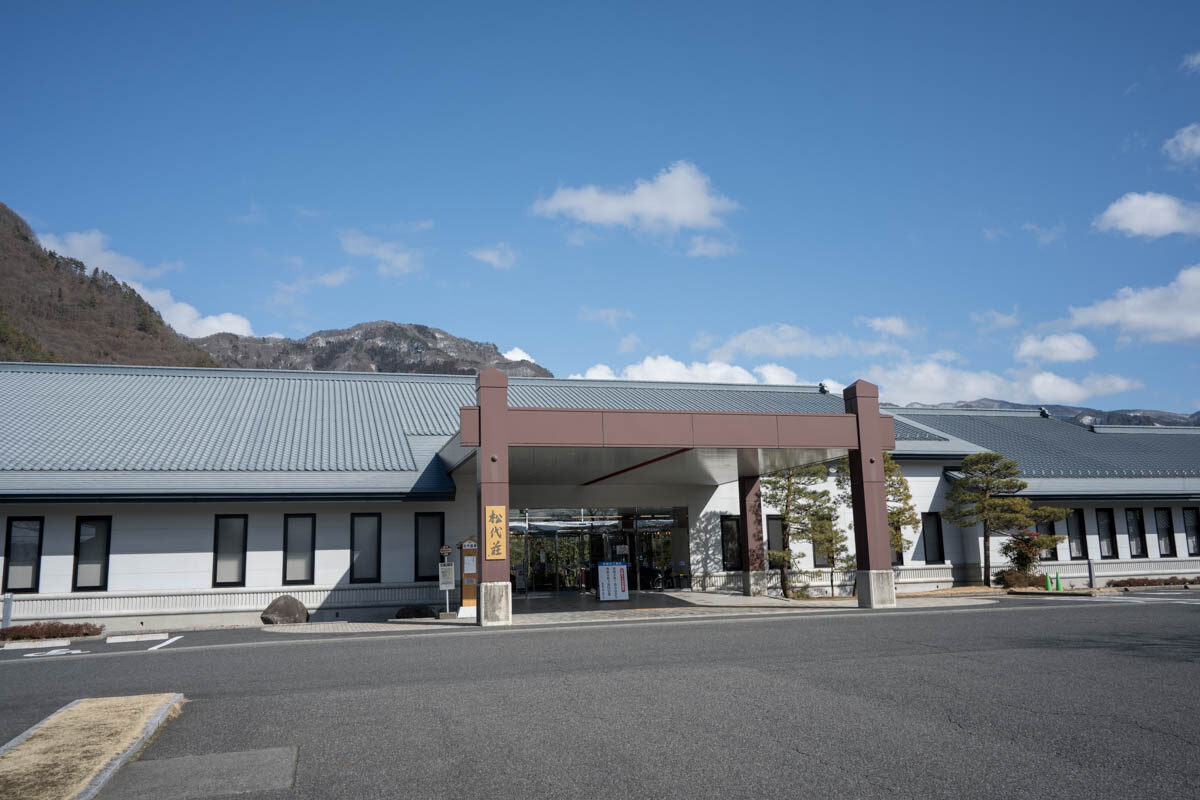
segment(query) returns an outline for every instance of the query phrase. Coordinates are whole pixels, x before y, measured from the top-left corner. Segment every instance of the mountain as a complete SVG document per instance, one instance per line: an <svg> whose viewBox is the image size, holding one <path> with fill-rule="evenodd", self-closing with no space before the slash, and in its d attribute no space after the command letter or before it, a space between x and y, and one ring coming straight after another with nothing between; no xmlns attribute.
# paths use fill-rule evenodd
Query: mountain
<svg viewBox="0 0 1200 800"><path fill-rule="evenodd" d="M442 330L421 325L375 322L363 323L344 330L319 331L300 340L245 337L224 333L193 340L177 334L135 290L106 272L89 268L83 262L44 250L25 220L0 202L0 361L45 361L142 365L470 374L495 366L513 375L550 377L552 373L529 361L511 361L502 356L495 345L458 338Z"/></svg>
<svg viewBox="0 0 1200 800"><path fill-rule="evenodd" d="M529 360L514 361L504 358L495 345L456 337L443 330L422 325L377 321L358 324L346 329L319 331L301 339L245 337L229 333L221 333L190 341L224 367L312 370L336 370L454 374L474 374L486 368L496 367L511 375L533 377L553 377L549 371Z"/></svg>
<svg viewBox="0 0 1200 800"><path fill-rule="evenodd" d="M1083 426L1094 425L1144 425L1167 426L1200 426L1200 410L1190 415L1173 412L1144 409L1126 409L1107 411L1084 407L1049 404L1043 406L1017 403L989 398L982 398L972 401L960 401L935 404L909 403L905 408L963 408L1036 410L1044 407L1052 417L1069 421ZM893 404L883 404L895 408L901 407Z"/></svg>
<svg viewBox="0 0 1200 800"><path fill-rule="evenodd" d="M106 272L88 268L83 262L43 250L26 221L0 202L0 360L187 366L217 366L211 357L165 324L158 312L129 287Z"/></svg>

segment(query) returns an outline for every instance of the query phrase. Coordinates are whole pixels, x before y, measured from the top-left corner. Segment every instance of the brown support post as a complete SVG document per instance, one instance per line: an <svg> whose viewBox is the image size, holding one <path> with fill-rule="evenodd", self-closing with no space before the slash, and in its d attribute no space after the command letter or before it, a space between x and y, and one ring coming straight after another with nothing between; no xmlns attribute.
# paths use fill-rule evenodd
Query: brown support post
<svg viewBox="0 0 1200 800"><path fill-rule="evenodd" d="M849 460L857 567L857 589L860 608L895 607L895 588L891 562L890 530L888 524L883 463L884 428L879 411L878 388L870 383L860 380L843 390L846 414L855 414L858 434L858 448L849 451Z"/></svg>
<svg viewBox="0 0 1200 800"><path fill-rule="evenodd" d="M509 502L508 433L506 418L508 409L507 396L507 374L495 369L488 369L477 376L477 401L479 408L479 448L477 454L477 516L479 541L480 579L477 623L482 626L511 624L512 604L508 548L509 544L507 517ZM501 529L503 555L499 558L489 547L489 527ZM495 520L488 520L488 509L502 509L503 520L497 525Z"/></svg>
<svg viewBox="0 0 1200 800"><path fill-rule="evenodd" d="M748 596L766 593L763 588L754 586L754 579L757 572L760 576L765 568L760 481L758 475L748 477L739 477L739 507L744 544L743 548L745 555L743 590L744 595Z"/></svg>

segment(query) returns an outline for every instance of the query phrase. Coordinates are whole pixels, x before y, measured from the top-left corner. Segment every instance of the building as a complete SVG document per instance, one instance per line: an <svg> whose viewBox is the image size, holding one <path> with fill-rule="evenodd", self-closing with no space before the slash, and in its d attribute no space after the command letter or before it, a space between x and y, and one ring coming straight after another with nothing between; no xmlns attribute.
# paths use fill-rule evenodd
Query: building
<svg viewBox="0 0 1200 800"><path fill-rule="evenodd" d="M1054 566L1069 582L1129 574L1200 574L1196 507L1200 498L1200 436L1157 429L1128 434L1086 429L1026 412L896 410L880 414L873 386L859 381L841 397L817 388L511 378L492 370L477 377L0 363L0 520L6 537L0 570L4 591L15 593L15 619L95 619L114 626L250 621L277 595L293 594L319 618L391 611L404 604L436 604L439 549L475 536L480 543L480 624L506 624L514 600L554 591L591 591L601 562L626 561L631 588L770 592L778 577L764 568L764 552L778 533L778 518L758 500L758 476L789 466L849 457L854 478L853 522L859 572L831 574L806 554L797 580L844 593L856 584L861 606L894 605L894 587L922 589L981 580L979 532L957 530L939 520L947 487L964 455L992 448L1022 461L1033 498L1081 510L1059 526L1068 537ZM886 448L901 463L924 521L907 553L891 554L882 491L882 453Z"/></svg>

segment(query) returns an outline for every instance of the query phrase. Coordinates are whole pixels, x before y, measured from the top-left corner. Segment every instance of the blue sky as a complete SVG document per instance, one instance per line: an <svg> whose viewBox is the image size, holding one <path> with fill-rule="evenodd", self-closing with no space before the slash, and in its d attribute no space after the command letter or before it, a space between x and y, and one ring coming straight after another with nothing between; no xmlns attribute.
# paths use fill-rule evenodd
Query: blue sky
<svg viewBox="0 0 1200 800"><path fill-rule="evenodd" d="M861 376L880 384L886 400L1004 399L1195 411L1200 398L1200 7L1194 3L962 4L688 4L14 4L7 7L0 66L9 77L0 142L0 199L28 219L45 244L130 280L184 334L221 330L293 337L376 319L423 323L526 352L557 375L846 383Z"/></svg>

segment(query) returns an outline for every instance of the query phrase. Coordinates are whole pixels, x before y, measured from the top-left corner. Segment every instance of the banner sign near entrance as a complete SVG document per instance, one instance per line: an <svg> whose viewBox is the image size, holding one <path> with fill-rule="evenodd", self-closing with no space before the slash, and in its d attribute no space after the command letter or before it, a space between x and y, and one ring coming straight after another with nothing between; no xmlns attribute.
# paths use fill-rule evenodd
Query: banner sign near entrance
<svg viewBox="0 0 1200 800"><path fill-rule="evenodd" d="M626 562L600 562L598 566L598 597L599 601L625 600L629 599L627 573L628 568Z"/></svg>
<svg viewBox="0 0 1200 800"><path fill-rule="evenodd" d="M486 560L502 560L507 558L507 507L498 505L490 505L485 507L485 547L484 556Z"/></svg>
<svg viewBox="0 0 1200 800"><path fill-rule="evenodd" d="M455 566L453 562L441 562L438 567L439 577L439 590L444 591L451 591L455 589Z"/></svg>

